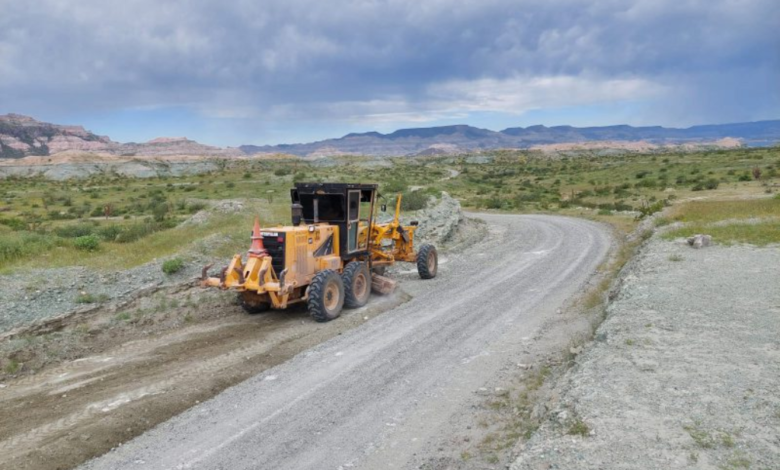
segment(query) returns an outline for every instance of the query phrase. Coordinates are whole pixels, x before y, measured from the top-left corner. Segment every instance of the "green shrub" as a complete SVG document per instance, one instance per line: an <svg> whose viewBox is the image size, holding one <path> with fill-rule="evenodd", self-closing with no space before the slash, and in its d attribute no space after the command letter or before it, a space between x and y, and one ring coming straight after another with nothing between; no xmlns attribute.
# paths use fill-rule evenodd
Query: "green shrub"
<svg viewBox="0 0 780 470"><path fill-rule="evenodd" d="M205 209L206 205L203 203L190 203L187 207L187 209L186 209L188 213L193 214Z"/></svg>
<svg viewBox="0 0 780 470"><path fill-rule="evenodd" d="M170 275L178 272L184 267L184 263L182 259L178 258L175 258L164 261L162 265L162 271L166 274Z"/></svg>
<svg viewBox="0 0 780 470"><path fill-rule="evenodd" d="M125 226L119 234L115 237L114 241L121 243L130 243L152 234L156 232L175 227L178 222L174 219L167 219L160 222L150 221L137 223Z"/></svg>
<svg viewBox="0 0 780 470"><path fill-rule="evenodd" d="M719 185L719 181L713 178L711 178L706 181L705 180L704 186L706 189L711 190L717 189Z"/></svg>
<svg viewBox="0 0 780 470"><path fill-rule="evenodd" d="M405 211L411 211L423 209L427 206L428 196L424 192L420 191L411 191L403 193L401 204L401 209Z"/></svg>
<svg viewBox="0 0 780 470"><path fill-rule="evenodd" d="M97 235L86 235L78 237L74 240L74 247L77 249L87 251L93 251L99 248L100 240Z"/></svg>
<svg viewBox="0 0 780 470"><path fill-rule="evenodd" d="M392 196L398 193L402 193L406 191L408 187L406 183L400 180L391 180L383 184L381 191L383 193L387 196Z"/></svg>
<svg viewBox="0 0 780 470"><path fill-rule="evenodd" d="M76 238L95 234L96 228L93 224L79 223L81 224L69 225L57 228L53 231L59 236L65 238Z"/></svg>
<svg viewBox="0 0 780 470"><path fill-rule="evenodd" d="M112 224L98 229L98 233L101 238L107 241L115 241L123 229L120 225Z"/></svg>
<svg viewBox="0 0 780 470"><path fill-rule="evenodd" d="M152 207L152 211L155 221L160 222L164 220L167 215L169 211L169 205L165 202L159 202Z"/></svg>
<svg viewBox="0 0 780 470"><path fill-rule="evenodd" d="M17 231L26 230L28 225L21 219L14 217L7 219L0 219L0 224L7 226L13 230Z"/></svg>

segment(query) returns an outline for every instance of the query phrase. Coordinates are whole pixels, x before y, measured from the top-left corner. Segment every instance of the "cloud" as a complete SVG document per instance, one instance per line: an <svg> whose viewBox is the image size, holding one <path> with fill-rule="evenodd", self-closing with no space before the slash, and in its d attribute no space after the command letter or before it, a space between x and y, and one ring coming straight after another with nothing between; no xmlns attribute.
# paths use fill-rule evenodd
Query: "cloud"
<svg viewBox="0 0 780 470"><path fill-rule="evenodd" d="M289 120L361 122L429 122L482 112L507 113L508 119L527 110L641 101L650 102L645 118L662 124L766 118L780 108L777 86L780 81L780 5L774 0L460 0L393 0L353 1L289 0L282 2L187 0L156 1L46 0L31 2L0 0L0 109L49 116L96 113L143 107L182 107L205 119L253 121L259 129L267 122Z"/></svg>
<svg viewBox="0 0 780 470"><path fill-rule="evenodd" d="M605 79L570 76L515 77L504 79L485 78L474 80L457 80L431 86L430 96L435 97L436 108L447 108L458 111L488 111L521 114L536 109L577 106L647 99L665 93L665 87L647 80L635 78L619 79Z"/></svg>

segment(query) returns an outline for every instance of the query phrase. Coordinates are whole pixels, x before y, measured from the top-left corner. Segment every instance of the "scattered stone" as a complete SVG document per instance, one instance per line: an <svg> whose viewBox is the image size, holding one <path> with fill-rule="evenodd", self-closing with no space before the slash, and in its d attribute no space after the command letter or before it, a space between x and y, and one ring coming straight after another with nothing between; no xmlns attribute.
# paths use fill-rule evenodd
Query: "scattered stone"
<svg viewBox="0 0 780 470"><path fill-rule="evenodd" d="M712 242L712 238L710 235L702 234L697 234L688 238L687 241L688 245L689 245L696 249L711 246Z"/></svg>

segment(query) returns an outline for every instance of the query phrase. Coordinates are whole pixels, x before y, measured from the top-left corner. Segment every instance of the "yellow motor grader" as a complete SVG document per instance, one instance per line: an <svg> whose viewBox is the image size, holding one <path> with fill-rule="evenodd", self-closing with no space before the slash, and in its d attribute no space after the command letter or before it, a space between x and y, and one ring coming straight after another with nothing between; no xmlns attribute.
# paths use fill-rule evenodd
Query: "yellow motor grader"
<svg viewBox="0 0 780 470"><path fill-rule="evenodd" d="M235 255L228 266L222 269L219 277L208 277L210 265L203 268L202 286L237 290L242 307L249 313L260 313L270 308L283 309L294 303L307 302L310 315L318 322L325 322L339 317L343 307L356 308L367 304L372 288L381 293L390 293L395 286L395 282L383 276L384 269L398 261L416 263L420 278L430 279L436 276L438 265L437 251L433 245L425 244L415 253L413 245L418 222L412 221L408 227L399 223L401 195L395 200L395 215L390 223L375 223L379 206L377 184L309 183L297 183L291 191L292 207L292 226L261 227L257 218L251 237L252 243L245 261L240 254Z"/></svg>

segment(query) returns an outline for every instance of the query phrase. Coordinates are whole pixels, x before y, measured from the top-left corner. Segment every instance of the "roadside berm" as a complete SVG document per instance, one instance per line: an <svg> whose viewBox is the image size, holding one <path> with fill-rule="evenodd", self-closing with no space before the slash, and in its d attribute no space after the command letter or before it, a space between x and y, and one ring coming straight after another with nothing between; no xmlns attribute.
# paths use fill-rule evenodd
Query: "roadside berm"
<svg viewBox="0 0 780 470"><path fill-rule="evenodd" d="M780 468L780 287L780 251L775 247L728 246L713 245L694 251L684 239L666 241L656 238L651 239L623 272L621 290L607 309L607 317L573 367L557 383L542 426L522 448L512 470L565 469L773 469Z"/></svg>

